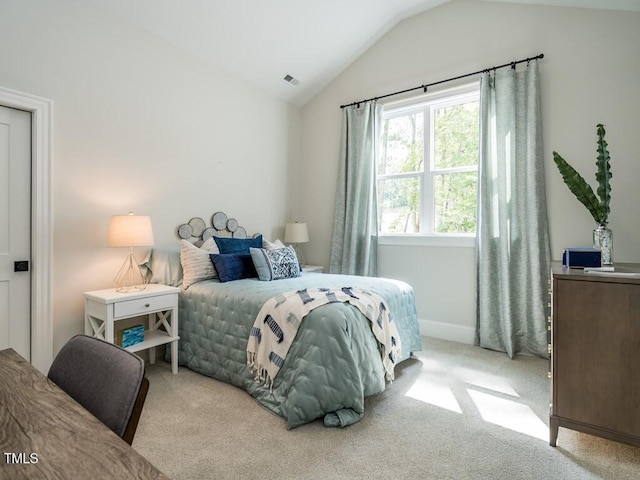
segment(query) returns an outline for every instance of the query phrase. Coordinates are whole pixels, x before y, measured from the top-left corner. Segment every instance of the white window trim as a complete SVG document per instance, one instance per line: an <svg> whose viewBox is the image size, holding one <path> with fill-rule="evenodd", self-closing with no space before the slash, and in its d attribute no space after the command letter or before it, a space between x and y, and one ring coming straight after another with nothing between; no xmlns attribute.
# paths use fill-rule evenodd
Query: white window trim
<svg viewBox="0 0 640 480"><path fill-rule="evenodd" d="M432 247L452 247L475 248L476 238L476 234L440 235L408 234L388 234L378 236L378 244L384 246L409 246Z"/></svg>
<svg viewBox="0 0 640 480"><path fill-rule="evenodd" d="M458 103L462 99L472 98L479 99L479 80L467 84L396 101L380 102L389 113L385 118L392 118L405 115L412 111L423 109L426 104L445 106ZM414 234L378 234L378 245L415 246L462 247L471 248L475 247L476 234L439 234L431 232ZM418 175L422 184L421 188L424 189L424 182L432 186L434 176L438 174L460 173L466 171L477 171L477 169L466 167L434 170L432 165L424 165L424 172L415 172L399 174L379 175L377 179L411 177ZM432 118L425 118L425 132L429 132L429 138L425 138L424 150L429 152L429 163L433 162L433 140L431 132L431 126ZM430 211L433 218L435 207L432 200L432 195L423 195L423 212Z"/></svg>

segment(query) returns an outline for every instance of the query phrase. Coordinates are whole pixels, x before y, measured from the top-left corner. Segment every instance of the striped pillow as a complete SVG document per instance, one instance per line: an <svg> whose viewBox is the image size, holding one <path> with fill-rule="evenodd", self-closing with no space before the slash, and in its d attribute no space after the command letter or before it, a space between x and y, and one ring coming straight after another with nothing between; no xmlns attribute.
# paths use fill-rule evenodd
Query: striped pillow
<svg viewBox="0 0 640 480"><path fill-rule="evenodd" d="M199 248L186 240L181 240L180 258L183 271L183 286L186 290L192 284L205 280L216 278L217 275L209 255L212 253L218 253L215 243L212 240L208 245L208 241Z"/></svg>

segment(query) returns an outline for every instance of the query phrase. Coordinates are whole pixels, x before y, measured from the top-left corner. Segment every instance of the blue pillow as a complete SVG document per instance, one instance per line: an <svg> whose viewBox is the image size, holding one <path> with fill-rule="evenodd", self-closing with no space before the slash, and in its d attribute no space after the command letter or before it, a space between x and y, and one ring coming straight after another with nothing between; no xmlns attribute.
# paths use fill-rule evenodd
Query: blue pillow
<svg viewBox="0 0 640 480"><path fill-rule="evenodd" d="M294 278L300 276L300 266L294 249L290 246L281 248L269 249L250 248L251 256L258 276L261 281L268 281L289 278Z"/></svg>
<svg viewBox="0 0 640 480"><path fill-rule="evenodd" d="M235 253L250 254L250 248L262 248L262 235L259 235L253 238L245 238L243 239L239 238L217 237L213 237L221 254L230 254Z"/></svg>
<svg viewBox="0 0 640 480"><path fill-rule="evenodd" d="M254 278L258 276L250 254L210 254L211 260L221 282L225 282L247 278Z"/></svg>

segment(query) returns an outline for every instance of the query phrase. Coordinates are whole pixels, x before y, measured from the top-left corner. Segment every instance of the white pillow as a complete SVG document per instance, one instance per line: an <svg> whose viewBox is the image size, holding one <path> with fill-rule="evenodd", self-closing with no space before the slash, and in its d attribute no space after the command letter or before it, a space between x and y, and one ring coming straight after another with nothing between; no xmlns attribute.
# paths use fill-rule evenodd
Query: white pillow
<svg viewBox="0 0 640 480"><path fill-rule="evenodd" d="M200 249L204 250L212 254L219 254L220 252L218 247L213 237L209 237L200 247Z"/></svg>
<svg viewBox="0 0 640 480"><path fill-rule="evenodd" d="M269 250L281 248L282 248L286 246L278 239L273 242L266 241L263 237L263 248Z"/></svg>
<svg viewBox="0 0 640 480"><path fill-rule="evenodd" d="M183 286L186 290L192 284L217 277L217 275L210 257L210 253L220 253L215 251L199 248L185 240L181 240L180 258L183 271ZM206 244L211 240L215 247L215 242L211 238L201 246L211 248L211 246Z"/></svg>

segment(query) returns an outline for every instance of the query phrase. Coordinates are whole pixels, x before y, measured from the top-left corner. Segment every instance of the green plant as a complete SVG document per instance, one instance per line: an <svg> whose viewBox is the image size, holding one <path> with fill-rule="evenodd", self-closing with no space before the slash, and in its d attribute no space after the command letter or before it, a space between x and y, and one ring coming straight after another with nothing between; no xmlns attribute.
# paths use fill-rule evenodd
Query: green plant
<svg viewBox="0 0 640 480"><path fill-rule="evenodd" d="M554 161L558 168L566 185L576 197L588 210L596 222L601 225L607 225L610 210L611 190L610 181L612 174L610 164L610 158L608 150L608 145L604 138L605 136L605 130L603 124L597 124L597 155L596 164L597 168L595 177L598 183L597 193L597 197L592 188L579 173L564 160L557 152L553 152Z"/></svg>

